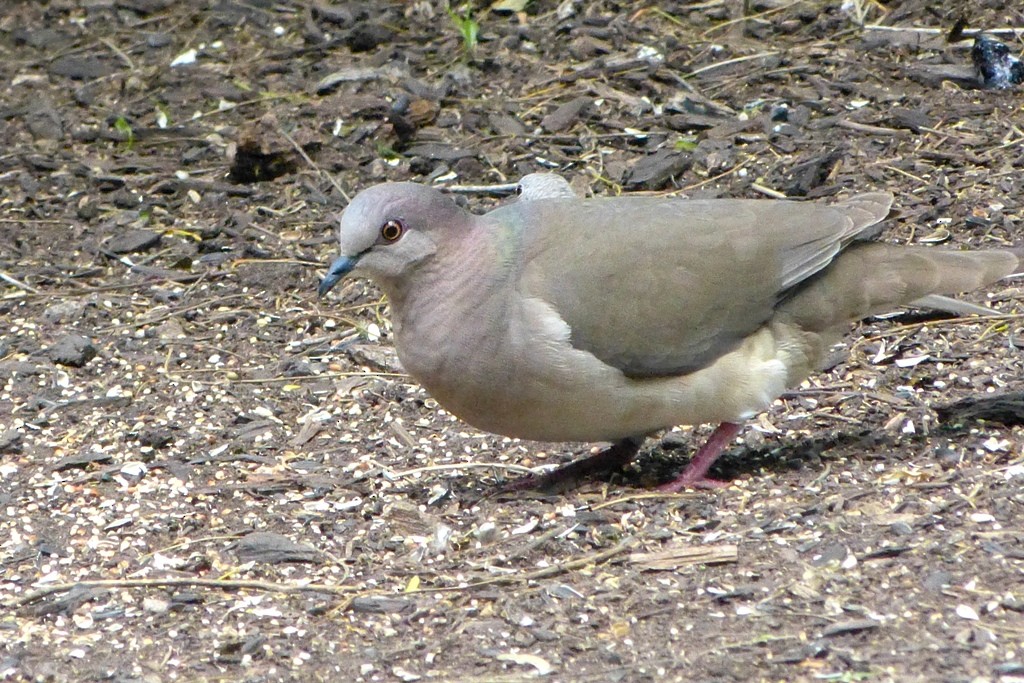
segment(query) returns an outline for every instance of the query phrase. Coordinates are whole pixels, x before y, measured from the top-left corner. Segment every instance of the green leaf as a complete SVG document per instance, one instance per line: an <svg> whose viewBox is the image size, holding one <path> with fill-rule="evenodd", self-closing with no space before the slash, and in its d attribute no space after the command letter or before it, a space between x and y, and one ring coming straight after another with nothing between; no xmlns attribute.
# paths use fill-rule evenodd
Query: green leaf
<svg viewBox="0 0 1024 683"><path fill-rule="evenodd" d="M123 116L119 116L114 123L114 127L124 138L126 148L130 150L133 145L135 140L134 133L131 126Z"/></svg>
<svg viewBox="0 0 1024 683"><path fill-rule="evenodd" d="M473 50L478 43L479 25L472 17L471 8L464 9L462 14L456 13L449 5L447 12L461 34L463 41L463 48L467 53Z"/></svg>
<svg viewBox="0 0 1024 683"><path fill-rule="evenodd" d="M674 144L674 149L681 151L693 151L698 146L697 140L693 137L686 137L678 139Z"/></svg>

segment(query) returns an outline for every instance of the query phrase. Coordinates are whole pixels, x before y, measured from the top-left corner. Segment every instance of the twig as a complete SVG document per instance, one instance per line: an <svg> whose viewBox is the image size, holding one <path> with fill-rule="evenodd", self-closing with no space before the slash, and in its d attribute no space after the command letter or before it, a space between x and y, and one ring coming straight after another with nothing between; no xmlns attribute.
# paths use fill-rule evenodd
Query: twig
<svg viewBox="0 0 1024 683"><path fill-rule="evenodd" d="M69 221L61 219L30 219L14 217L0 217L0 222L5 223L35 224L48 225L66 225ZM8 158L16 155L6 155L0 158Z"/></svg>
<svg viewBox="0 0 1024 683"><path fill-rule="evenodd" d="M114 44L111 40L104 38L100 38L99 41L105 45L117 56L124 62L128 69L134 71L136 68L134 61L130 58L131 57Z"/></svg>
<svg viewBox="0 0 1024 683"><path fill-rule="evenodd" d="M744 13L743 16L725 21L710 28L700 34L700 38L706 38L712 33L728 27L734 24L760 18L775 13L783 11L800 4L806 0L794 0L796 1L783 5L775 6L761 12L750 14Z"/></svg>
<svg viewBox="0 0 1024 683"><path fill-rule="evenodd" d="M773 198L782 199L788 199L788 196L784 193L756 183L751 183L750 188L760 193Z"/></svg>
<svg viewBox="0 0 1024 683"><path fill-rule="evenodd" d="M317 268L322 268L325 264L318 261L314 261L298 258L240 258L231 261L230 268L233 269L239 265L256 264L264 265L267 264L284 264L305 266Z"/></svg>
<svg viewBox="0 0 1024 683"><path fill-rule="evenodd" d="M444 191L452 193L465 194L489 194L501 196L514 193L519 185L516 183L503 183L505 184L485 185L458 185L439 188Z"/></svg>
<svg viewBox="0 0 1024 683"><path fill-rule="evenodd" d="M347 203L352 202L349 196L332 175L322 170L308 155L305 151L289 133L279 126L278 131L295 149L299 153L309 166L317 172L317 174L326 179L331 183Z"/></svg>
<svg viewBox="0 0 1024 683"><path fill-rule="evenodd" d="M635 501L646 500L687 499L699 498L704 494L693 492L679 493L652 492L646 493L629 495L604 501L600 503L589 506L590 511L595 511L616 505Z"/></svg>
<svg viewBox="0 0 1024 683"><path fill-rule="evenodd" d="M715 564L736 562L738 558L738 547L735 543L709 546L677 546L653 552L630 553L629 561L642 569L655 570L663 570L676 569L681 566L699 564Z"/></svg>
<svg viewBox="0 0 1024 683"><path fill-rule="evenodd" d="M17 287L32 293L40 295L41 291L11 276L4 272L0 272L0 279L1 279Z"/></svg>
<svg viewBox="0 0 1024 683"><path fill-rule="evenodd" d="M400 373L372 372L335 372L333 373L325 373L313 375L279 376L267 378L250 378L229 380L233 383L238 384L263 384L281 382L296 382L306 380L316 380L351 377L364 377L371 378L376 377L399 378L407 378L408 374ZM199 384L216 384L222 382L204 382L200 381Z"/></svg>
<svg viewBox="0 0 1024 683"><path fill-rule="evenodd" d="M718 62L695 69L686 74L687 78L709 71L719 68L727 67L736 64L777 55L781 53L778 51L768 51L750 55L744 56Z"/></svg>
<svg viewBox="0 0 1024 683"><path fill-rule="evenodd" d="M523 546L509 553L505 561L508 562L526 557L535 549L540 547L549 541L575 528L577 525L574 524L568 528L555 525L550 529Z"/></svg>
<svg viewBox="0 0 1024 683"><path fill-rule="evenodd" d="M836 125L840 127L860 132L879 135L890 135L898 137L902 137L908 135L908 131L882 127L859 123L845 119L841 119Z"/></svg>
<svg viewBox="0 0 1024 683"><path fill-rule="evenodd" d="M230 107L213 109L205 112L201 112L196 114L191 117L192 122L209 116L222 115L228 112L236 110L243 107L260 104L282 99L291 99L296 97L296 93L285 93L281 94L274 94L234 103Z"/></svg>
<svg viewBox="0 0 1024 683"><path fill-rule="evenodd" d="M427 472L479 468L494 469L502 469L521 473L530 474L535 473L534 469L523 466L510 464L487 462L474 462L472 463L460 463L444 464L420 467L399 472L388 472L386 476L390 479L400 479Z"/></svg>
<svg viewBox="0 0 1024 683"><path fill-rule="evenodd" d="M100 332L106 332L151 325L173 318L191 310L218 305L228 300L246 297L250 295L240 293L238 294L232 294L204 301L199 303L174 310L166 314L154 318L137 321L130 323L106 326L97 330Z"/></svg>
<svg viewBox="0 0 1024 683"><path fill-rule="evenodd" d="M247 589L281 593L318 592L336 594L347 594L361 591L356 587L321 584L302 584L296 583L284 584L255 580L234 580L187 578L163 578L161 579L133 579L87 580L69 583L54 584L27 594L3 604L5 608L21 607L53 594L68 591L77 588L173 587L202 587L226 589Z"/></svg>
<svg viewBox="0 0 1024 683"><path fill-rule="evenodd" d="M355 593L373 594L357 587L322 584L285 584L254 580L231 580L188 578L168 578L164 579L136 579L90 580L51 585L1 604L6 609L24 606L53 594L72 590L77 587L92 588L159 587L173 586L204 587L222 589L246 589L280 593L318 592L339 595L347 595ZM526 582L560 575L576 569L604 562L634 547L638 543L637 539L630 537L609 549L530 572L495 577L459 586L447 587L424 587L407 593L428 593L462 591L488 585Z"/></svg>
<svg viewBox="0 0 1024 683"><path fill-rule="evenodd" d="M907 32L920 33L932 35L943 35L948 33L948 29L941 28L919 27L910 27L890 26L875 24L862 26L864 30L870 30L892 32ZM1001 34L1024 35L1024 28L1019 28L1005 27L1007 28L983 29L965 29L961 34L966 38L972 37L978 34Z"/></svg>
<svg viewBox="0 0 1024 683"><path fill-rule="evenodd" d="M981 322L991 323L986 331L990 330L992 326L1002 322L1007 322L1015 320L1024 320L1024 314L1009 314L983 317L977 316L911 323L890 328L878 334L857 339L850 347L851 354L863 344L881 340L905 333L910 336L925 328L929 329L974 324Z"/></svg>
<svg viewBox="0 0 1024 683"><path fill-rule="evenodd" d="M668 194L676 192L686 192L703 186L716 181L724 177L736 174L746 166L746 161L728 170L699 182L698 182L663 194Z"/></svg>
<svg viewBox="0 0 1024 683"><path fill-rule="evenodd" d="M419 589L414 592L427 592L431 593L459 591L496 584L522 583L563 574L576 569L608 560L628 550L637 544L637 538L630 537L610 549L541 569L529 572L499 576L455 587L427 587Z"/></svg>

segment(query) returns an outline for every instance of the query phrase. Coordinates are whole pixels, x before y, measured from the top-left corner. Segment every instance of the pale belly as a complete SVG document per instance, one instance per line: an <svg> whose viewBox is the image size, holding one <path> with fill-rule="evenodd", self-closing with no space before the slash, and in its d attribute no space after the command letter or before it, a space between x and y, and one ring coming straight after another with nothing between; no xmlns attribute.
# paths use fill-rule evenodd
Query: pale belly
<svg viewBox="0 0 1024 683"><path fill-rule="evenodd" d="M508 436L543 441L607 441L646 434L675 425L743 421L762 411L789 386L803 379L821 350L806 348L806 340L786 327L776 324L761 329L707 368L682 376L632 380L588 353L571 347L561 334L535 333L529 354L513 353L499 344L479 353L468 352L461 358L447 357L440 372L435 358L432 366L424 367L415 356L402 359L409 371L447 410L479 429Z"/></svg>

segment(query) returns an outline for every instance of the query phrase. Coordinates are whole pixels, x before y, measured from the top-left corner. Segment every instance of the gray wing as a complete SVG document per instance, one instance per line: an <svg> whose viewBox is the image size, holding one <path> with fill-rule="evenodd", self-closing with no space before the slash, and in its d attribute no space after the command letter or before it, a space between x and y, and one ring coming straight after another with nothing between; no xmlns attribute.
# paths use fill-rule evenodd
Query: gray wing
<svg viewBox="0 0 1024 683"><path fill-rule="evenodd" d="M518 289L522 295L541 298L555 309L571 328L571 343L635 378L686 374L714 362L769 320L786 294L825 268L848 243L878 231L874 226L888 214L890 195L863 195L835 205L764 200L672 200L632 197L586 200L549 200L518 203L487 214L521 235L522 265Z"/></svg>

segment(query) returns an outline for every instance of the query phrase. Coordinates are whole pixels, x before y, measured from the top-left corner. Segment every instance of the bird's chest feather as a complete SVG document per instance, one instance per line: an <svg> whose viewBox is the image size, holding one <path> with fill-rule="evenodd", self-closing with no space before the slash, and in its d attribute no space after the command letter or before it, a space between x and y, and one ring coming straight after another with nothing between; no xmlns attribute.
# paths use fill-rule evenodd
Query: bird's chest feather
<svg viewBox="0 0 1024 683"><path fill-rule="evenodd" d="M431 393L444 407L470 421L480 423L482 415L499 415L507 411L522 412L542 392L559 391L571 369L564 356L574 353L569 342L570 332L567 325L541 303L521 298L511 300L494 298L489 300L464 301L456 305L437 307L427 316L396 316L396 346L405 369ZM416 312L424 312L423 307L416 307Z"/></svg>
<svg viewBox="0 0 1024 683"><path fill-rule="evenodd" d="M442 402L458 388L463 393L472 390L483 391L494 381L500 381L503 365L498 359L506 356L509 337L510 311L499 290L492 291L479 287L460 287L454 282L450 291L440 292L435 288L428 297L416 292L416 299L393 299L393 320L397 350L406 370Z"/></svg>

